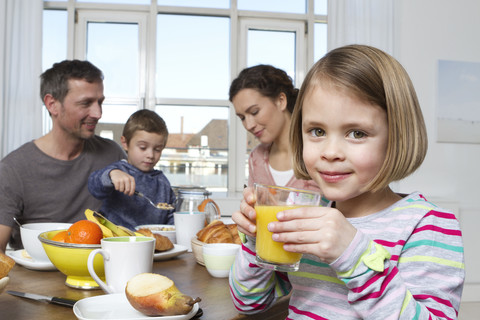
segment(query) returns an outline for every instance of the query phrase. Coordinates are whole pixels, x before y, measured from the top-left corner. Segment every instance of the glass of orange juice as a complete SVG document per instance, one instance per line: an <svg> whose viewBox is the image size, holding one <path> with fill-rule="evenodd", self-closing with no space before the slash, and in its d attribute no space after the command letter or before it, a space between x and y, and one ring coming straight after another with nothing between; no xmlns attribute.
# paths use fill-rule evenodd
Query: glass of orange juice
<svg viewBox="0 0 480 320"><path fill-rule="evenodd" d="M270 222L277 221L276 215L278 212L305 206L319 206L321 197L318 193L312 191L276 186L272 186L260 184L254 184L256 199L255 207L257 232L256 239L256 263L261 267L274 270L287 272L298 271L302 254L285 251L283 248L284 243L278 242L272 240L272 232L268 231L267 226Z"/></svg>

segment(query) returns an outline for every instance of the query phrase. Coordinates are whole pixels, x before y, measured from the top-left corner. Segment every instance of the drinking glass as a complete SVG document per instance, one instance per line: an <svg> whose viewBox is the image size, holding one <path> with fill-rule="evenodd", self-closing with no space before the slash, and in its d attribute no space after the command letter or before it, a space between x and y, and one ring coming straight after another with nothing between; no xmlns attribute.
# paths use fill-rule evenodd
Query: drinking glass
<svg viewBox="0 0 480 320"><path fill-rule="evenodd" d="M268 231L267 226L270 222L277 221L276 214L281 211L285 211L291 209L307 206L319 206L321 197L318 193L311 191L284 187L259 184L254 184L256 199L255 207L257 232L256 237L256 263L261 267L274 270L288 272L297 271L299 268L300 260L303 254L285 251L283 248L284 243L278 242L272 240L272 232Z"/></svg>

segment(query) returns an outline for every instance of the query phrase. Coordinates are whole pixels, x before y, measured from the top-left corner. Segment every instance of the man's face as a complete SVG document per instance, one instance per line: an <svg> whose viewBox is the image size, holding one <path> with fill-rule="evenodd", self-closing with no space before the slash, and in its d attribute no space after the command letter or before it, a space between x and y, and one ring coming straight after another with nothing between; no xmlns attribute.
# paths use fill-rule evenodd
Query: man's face
<svg viewBox="0 0 480 320"><path fill-rule="evenodd" d="M103 92L103 82L96 82L90 83L84 80L78 79L69 79L69 90L62 104L58 100L56 103L60 104L57 109L57 113L53 120L59 128L66 134L79 139L90 139L94 134L96 125L102 114L102 104L105 98Z"/></svg>

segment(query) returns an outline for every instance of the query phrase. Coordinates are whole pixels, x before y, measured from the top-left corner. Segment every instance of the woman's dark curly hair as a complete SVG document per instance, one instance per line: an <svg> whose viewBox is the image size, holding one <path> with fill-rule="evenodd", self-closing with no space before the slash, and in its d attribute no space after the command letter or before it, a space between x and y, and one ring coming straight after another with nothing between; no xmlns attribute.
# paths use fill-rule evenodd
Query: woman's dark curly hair
<svg viewBox="0 0 480 320"><path fill-rule="evenodd" d="M294 86L291 77L284 71L269 65L259 65L247 68L246 68L241 71L237 78L232 81L229 92L229 99L231 102L241 89L252 89L257 90L260 94L273 100L277 99L282 92L286 95L287 101L287 108L291 114L292 113L297 99L298 91Z"/></svg>

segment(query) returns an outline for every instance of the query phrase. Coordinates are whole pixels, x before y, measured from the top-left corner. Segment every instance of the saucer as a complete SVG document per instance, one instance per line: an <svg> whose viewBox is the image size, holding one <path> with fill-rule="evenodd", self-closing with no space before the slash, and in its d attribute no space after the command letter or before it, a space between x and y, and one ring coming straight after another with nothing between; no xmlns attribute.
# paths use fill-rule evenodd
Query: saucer
<svg viewBox="0 0 480 320"><path fill-rule="evenodd" d="M24 253L24 249L19 250L11 251L7 250L5 254L12 258L15 262L24 267L28 269L40 271L45 271L58 270L50 261L37 261L30 257Z"/></svg>
<svg viewBox="0 0 480 320"><path fill-rule="evenodd" d="M73 310L76 317L81 320L106 319L113 319L117 320L121 319L150 320L156 319L167 320L187 320L192 318L197 312L199 308L198 302L195 304L190 312L186 315L166 316L147 316L134 309L128 301L124 293L120 293L116 294L109 294L96 296L82 299L75 303Z"/></svg>
<svg viewBox="0 0 480 320"><path fill-rule="evenodd" d="M182 245L174 244L174 248L167 251L162 252L154 253L154 261L156 261L167 260L180 255L188 251L187 247Z"/></svg>

